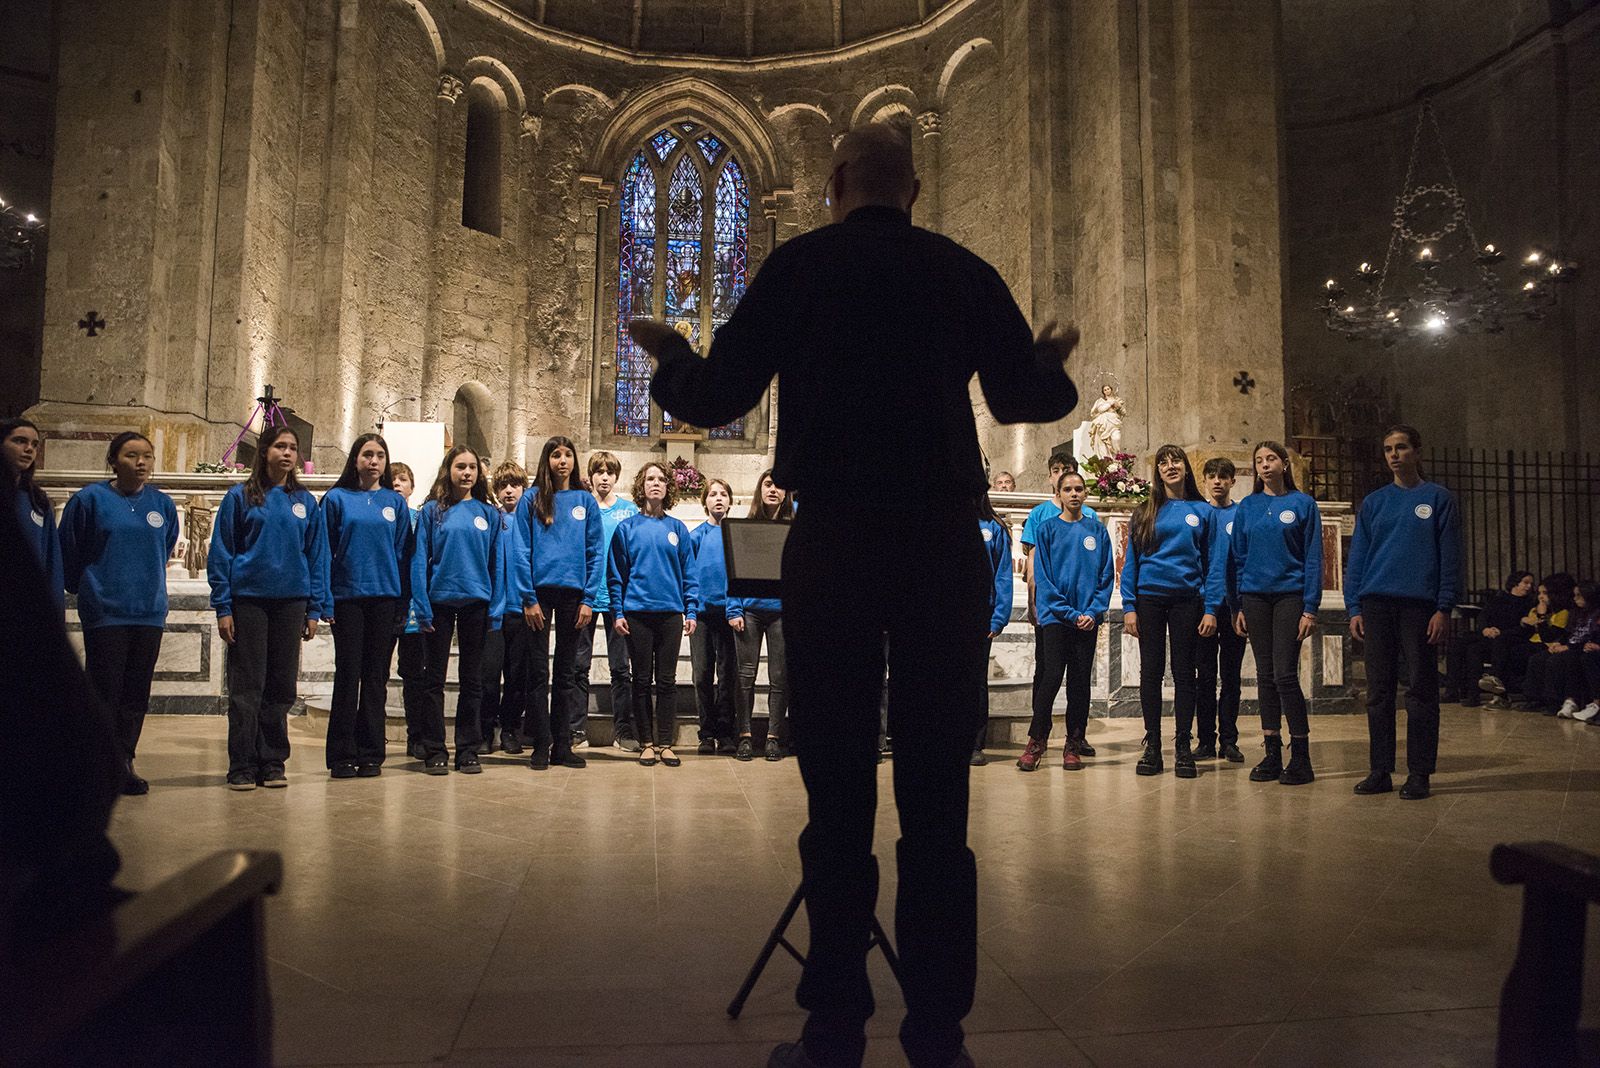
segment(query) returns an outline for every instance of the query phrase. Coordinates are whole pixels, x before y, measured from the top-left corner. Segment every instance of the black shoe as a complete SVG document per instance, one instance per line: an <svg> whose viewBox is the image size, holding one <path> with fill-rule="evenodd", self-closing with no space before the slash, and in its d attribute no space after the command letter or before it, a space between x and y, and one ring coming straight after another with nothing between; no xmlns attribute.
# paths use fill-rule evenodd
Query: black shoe
<svg viewBox="0 0 1600 1068"><path fill-rule="evenodd" d="M263 769L260 780L260 785L267 788L285 788L289 785L284 768L279 766Z"/></svg>
<svg viewBox="0 0 1600 1068"><path fill-rule="evenodd" d="M331 777L335 779L348 779L356 777L357 773L357 766L352 762L338 762L330 770Z"/></svg>
<svg viewBox="0 0 1600 1068"><path fill-rule="evenodd" d="M1265 782L1278 780L1283 770L1281 751L1281 735L1266 735L1263 740L1265 752L1263 760L1249 773L1249 779L1254 782Z"/></svg>
<svg viewBox="0 0 1600 1068"><path fill-rule="evenodd" d="M121 793L125 796L143 796L149 794L149 783L135 772L131 759L125 763L124 773L121 786Z"/></svg>
<svg viewBox="0 0 1600 1068"><path fill-rule="evenodd" d="M1412 773L1407 778L1399 792L1400 798L1406 800L1418 800L1428 798L1431 793L1428 775Z"/></svg>
<svg viewBox="0 0 1600 1068"><path fill-rule="evenodd" d="M1374 771L1369 772L1367 776L1355 785L1353 792L1358 795L1373 795L1392 791L1393 787L1390 773L1386 771Z"/></svg>
<svg viewBox="0 0 1600 1068"><path fill-rule="evenodd" d="M1309 754L1309 738L1290 738L1290 760L1279 775L1280 784L1292 786L1308 784L1315 780Z"/></svg>
<svg viewBox="0 0 1600 1068"><path fill-rule="evenodd" d="M587 763L586 758L571 752L552 758L552 763L557 766L576 769L586 767Z"/></svg>
<svg viewBox="0 0 1600 1068"><path fill-rule="evenodd" d="M740 761L751 761L754 757L754 753L752 740L748 737L743 737L738 740L735 758Z"/></svg>
<svg viewBox="0 0 1600 1068"><path fill-rule="evenodd" d="M717 744L715 740L711 738L704 738L698 743L696 751L698 755L708 756L715 755L717 748Z"/></svg>
<svg viewBox="0 0 1600 1068"><path fill-rule="evenodd" d="M496 748L494 728L491 728L484 732L477 751L481 755L488 755L493 753Z"/></svg>
<svg viewBox="0 0 1600 1068"><path fill-rule="evenodd" d="M1175 774L1176 778L1191 779L1196 778L1198 774L1189 737L1180 737L1175 740Z"/></svg>
<svg viewBox="0 0 1600 1068"><path fill-rule="evenodd" d="M1212 760L1217 758L1217 749L1214 742L1206 741L1202 741L1193 748L1192 754L1193 760Z"/></svg>
<svg viewBox="0 0 1600 1068"><path fill-rule="evenodd" d="M449 771L449 755L443 751L428 756L424 763L424 771L430 775L447 775Z"/></svg>
<svg viewBox="0 0 1600 1068"><path fill-rule="evenodd" d="M1238 763L1244 763L1244 756L1235 743L1222 743L1219 750L1220 756L1229 762Z"/></svg>
<svg viewBox="0 0 1600 1068"><path fill-rule="evenodd" d="M767 761L772 762L782 761L783 755L777 738L767 738L765 745L764 757Z"/></svg>
<svg viewBox="0 0 1600 1068"><path fill-rule="evenodd" d="M365 778L370 777L379 777L382 772L381 766L376 764L362 764L357 766L357 777Z"/></svg>
<svg viewBox="0 0 1600 1068"><path fill-rule="evenodd" d="M1160 747L1159 738L1151 735L1146 735L1143 744L1143 752L1136 766L1136 773L1141 776L1149 776L1159 774L1165 769Z"/></svg>
<svg viewBox="0 0 1600 1068"><path fill-rule="evenodd" d="M718 753L731 755L736 753L738 748L738 740L734 738L725 738L723 739L718 739L716 744Z"/></svg>
<svg viewBox="0 0 1600 1068"><path fill-rule="evenodd" d="M969 765L976 767L986 766L989 760L983 750L974 750L969 759Z"/></svg>
<svg viewBox="0 0 1600 1068"><path fill-rule="evenodd" d="M549 752L542 747L536 746L531 754L529 762L531 769L537 771L548 770L551 762Z"/></svg>
<svg viewBox="0 0 1600 1068"><path fill-rule="evenodd" d="M1075 737L1074 742L1074 749L1077 754L1082 757L1096 757L1096 750L1086 740L1085 736L1081 734Z"/></svg>
<svg viewBox="0 0 1600 1068"><path fill-rule="evenodd" d="M470 750L464 754L459 755L455 768L457 772L465 774L481 774L483 769L476 752Z"/></svg>
<svg viewBox="0 0 1600 1068"><path fill-rule="evenodd" d="M422 742L418 739L413 739L408 742L408 755L417 760L424 761L427 759L427 754L426 749Z"/></svg>
<svg viewBox="0 0 1600 1068"><path fill-rule="evenodd" d="M586 731L572 731L570 738L571 748L576 749L588 747L588 741Z"/></svg>
<svg viewBox="0 0 1600 1068"><path fill-rule="evenodd" d="M500 747L503 752L509 755L520 755L525 751L517 731L510 729L502 729L500 736Z"/></svg>
<svg viewBox="0 0 1600 1068"><path fill-rule="evenodd" d="M257 781L254 772L247 771L230 773L226 779L227 788L232 791L251 791L257 789Z"/></svg>

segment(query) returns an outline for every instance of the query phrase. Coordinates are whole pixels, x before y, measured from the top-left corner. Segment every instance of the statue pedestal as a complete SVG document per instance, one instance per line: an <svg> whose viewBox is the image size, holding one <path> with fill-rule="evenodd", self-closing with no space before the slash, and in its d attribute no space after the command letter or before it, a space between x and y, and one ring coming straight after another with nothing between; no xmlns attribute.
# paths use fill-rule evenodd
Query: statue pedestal
<svg viewBox="0 0 1600 1068"><path fill-rule="evenodd" d="M661 440L666 452L666 460L669 465L681 458L689 465L699 467L696 463L696 452L698 444L705 440L705 435L699 430L666 432L661 435Z"/></svg>

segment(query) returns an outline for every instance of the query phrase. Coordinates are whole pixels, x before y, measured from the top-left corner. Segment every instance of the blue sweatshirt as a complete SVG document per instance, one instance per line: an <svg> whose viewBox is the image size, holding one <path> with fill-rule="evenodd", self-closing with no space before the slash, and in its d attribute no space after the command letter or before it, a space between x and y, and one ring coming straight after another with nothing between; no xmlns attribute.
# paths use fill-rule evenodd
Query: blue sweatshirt
<svg viewBox="0 0 1600 1068"><path fill-rule="evenodd" d="M1365 497L1358 514L1346 571L1346 603L1350 616L1360 616L1362 599L1371 596L1386 596L1430 601L1440 611L1449 612L1457 602L1460 581L1461 551L1460 517L1453 494L1437 484L1424 481L1409 490L1393 483Z"/></svg>
<svg viewBox="0 0 1600 1068"><path fill-rule="evenodd" d="M513 511L509 513L500 511L500 550L497 556L498 564L499 587L502 591L502 615L521 615L520 599L512 592L518 589L516 571L520 561L529 554L521 533L522 527Z"/></svg>
<svg viewBox="0 0 1600 1068"><path fill-rule="evenodd" d="M1229 602L1237 605L1240 594L1301 594L1305 613L1315 615L1320 606L1322 593L1322 541L1320 512L1315 501L1305 493L1294 491L1276 497L1261 493L1252 494L1234 508L1228 577Z"/></svg>
<svg viewBox="0 0 1600 1068"><path fill-rule="evenodd" d="M1216 513L1214 531L1215 543L1214 550L1222 554L1229 570L1225 573L1224 600L1222 607L1230 617L1241 609L1237 588L1234 582L1232 547L1238 504L1233 502L1223 506L1212 505Z"/></svg>
<svg viewBox="0 0 1600 1068"><path fill-rule="evenodd" d="M695 576L699 591L699 605L702 610L706 608L725 608L728 599L726 562L721 527L708 521L696 527L688 536L693 553Z"/></svg>
<svg viewBox="0 0 1600 1068"><path fill-rule="evenodd" d="M689 620L698 618L699 593L688 529L681 521L671 516L653 517L641 513L624 520L616 530L611 547L609 570L609 599L614 612L682 612Z"/></svg>
<svg viewBox="0 0 1600 1068"><path fill-rule="evenodd" d="M329 557L323 512L312 494L303 488L291 493L281 486L266 490L262 505L249 504L243 483L229 488L215 517L207 566L211 589L211 603L219 619L233 614L233 598L307 598L307 619L320 619L331 613Z"/></svg>
<svg viewBox="0 0 1600 1068"><path fill-rule="evenodd" d="M331 562L331 591L335 602L353 598L401 598L403 591L402 575L409 566L412 535L408 504L396 490L380 488L370 491L334 487L326 492L322 501Z"/></svg>
<svg viewBox="0 0 1600 1068"><path fill-rule="evenodd" d="M437 500L425 502L419 514L411 566L412 604L419 628L432 626L435 604L458 605L484 601L489 607L490 630L500 629L506 591L498 582L501 523L499 509L468 496L445 509L441 517Z"/></svg>
<svg viewBox="0 0 1600 1068"><path fill-rule="evenodd" d="M621 522L632 515L638 514L639 510L635 503L624 498L615 498L611 507L599 506L602 522L602 544L603 548L602 575L609 575L609 552L612 538L617 527ZM594 608L595 613L610 611L609 594L609 583L602 580Z"/></svg>
<svg viewBox="0 0 1600 1068"><path fill-rule="evenodd" d="M1219 525L1215 508L1204 501L1170 500L1162 505L1156 516L1154 546L1141 553L1130 535L1121 581L1121 593L1126 611L1133 611L1139 593L1160 595L1197 596L1203 600L1206 614L1216 615L1225 595L1226 554L1211 551Z"/></svg>
<svg viewBox="0 0 1600 1068"><path fill-rule="evenodd" d="M1040 626L1059 623L1075 626L1079 615L1090 615L1099 625L1109 606L1114 577L1113 555L1109 533L1099 519L1086 516L1070 523L1058 515L1055 519L1042 523L1037 532L1039 539L1034 548L1033 574L1036 618Z"/></svg>
<svg viewBox="0 0 1600 1068"><path fill-rule="evenodd" d="M36 508L27 493L19 488L15 496L15 518L22 536L37 552L42 571L57 603L58 610L64 614L65 606L63 563L53 507Z"/></svg>
<svg viewBox="0 0 1600 1068"><path fill-rule="evenodd" d="M1005 524L991 520L980 520L980 529L994 573L994 581L991 599L992 614L988 632L998 635L1009 621L1013 605L1014 589L1009 529Z"/></svg>
<svg viewBox="0 0 1600 1068"><path fill-rule="evenodd" d="M415 550L415 533L420 509L410 509L409 523L411 534L406 566L402 571L402 596L406 605L407 617L403 633L415 634L420 632L412 593L413 587L411 579L411 555Z"/></svg>
<svg viewBox="0 0 1600 1068"><path fill-rule="evenodd" d="M1053 497L1031 508L1024 524L1019 541L1024 546L1033 546L1037 544L1038 531L1043 524L1061 515L1062 510ZM1082 515L1086 518L1099 519L1097 512L1085 503L1082 509Z"/></svg>
<svg viewBox="0 0 1600 1068"><path fill-rule="evenodd" d="M74 495L65 506L60 532L65 588L77 596L78 615L84 629L115 626L164 627L168 609L166 569L178 537L178 512L172 500L157 487L147 484L132 496L125 496L110 481L90 484Z"/></svg>
<svg viewBox="0 0 1600 1068"><path fill-rule="evenodd" d="M549 587L583 591L583 603L592 609L596 606L600 589L605 580L605 545L602 539L602 520L598 503L592 494L582 488L557 491L553 504L552 520L549 526L540 521L534 507L539 491L536 487L526 492L518 504L517 517L528 552L520 554L517 566L518 586L524 607L537 603L537 589Z"/></svg>

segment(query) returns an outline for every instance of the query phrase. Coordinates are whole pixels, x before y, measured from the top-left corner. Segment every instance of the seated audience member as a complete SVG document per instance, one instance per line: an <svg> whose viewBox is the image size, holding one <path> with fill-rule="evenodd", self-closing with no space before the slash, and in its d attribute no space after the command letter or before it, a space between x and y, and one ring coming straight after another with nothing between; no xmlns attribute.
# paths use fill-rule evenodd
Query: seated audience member
<svg viewBox="0 0 1600 1068"><path fill-rule="evenodd" d="M1557 573L1546 577L1539 587L1539 600L1532 611L1521 621L1529 626L1528 642L1532 646L1521 690L1521 698L1514 706L1532 710L1545 711L1550 655L1552 647L1564 648L1571 623L1575 583L1571 575ZM1557 709L1551 707L1547 713L1553 715Z"/></svg>
<svg viewBox="0 0 1600 1068"><path fill-rule="evenodd" d="M1520 680L1526 661L1526 637L1519 622L1534 604L1534 576L1529 572L1520 570L1509 573L1502 589L1492 593L1479 616L1479 630L1451 639L1448 651L1448 673L1441 696L1443 701L1459 703L1466 708L1480 705L1480 684L1491 691L1494 686L1504 687L1504 680L1508 677Z"/></svg>
<svg viewBox="0 0 1600 1068"><path fill-rule="evenodd" d="M1563 642L1549 645L1548 666L1544 707L1556 706L1556 715L1562 718L1577 718L1580 712L1590 712L1585 702L1593 706L1600 695L1588 685L1583 666L1584 649L1600 649L1600 584L1585 582L1577 585L1574 591L1573 622ZM1591 711L1584 721L1588 722L1595 717Z"/></svg>
<svg viewBox="0 0 1600 1068"><path fill-rule="evenodd" d="M1014 492L1016 487L1014 475L1008 471L1001 471L993 478L992 489L997 492Z"/></svg>

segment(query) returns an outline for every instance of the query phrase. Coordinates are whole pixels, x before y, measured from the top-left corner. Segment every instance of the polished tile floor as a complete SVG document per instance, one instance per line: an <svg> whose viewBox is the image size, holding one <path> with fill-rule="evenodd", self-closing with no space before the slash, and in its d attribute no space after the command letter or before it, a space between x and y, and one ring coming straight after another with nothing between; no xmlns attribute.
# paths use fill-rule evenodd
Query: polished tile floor
<svg viewBox="0 0 1600 1068"><path fill-rule="evenodd" d="M1436 796L1419 804L1350 794L1366 765L1363 717L1315 718L1317 783L1300 789L1248 783L1245 765L1205 764L1197 781L1133 775L1138 728L1132 720L1097 721L1090 732L1101 753L1087 772L1018 774L1008 753L973 774L972 837L981 875L981 971L968 1048L989 1066L1491 1064L1498 992L1514 953L1521 892L1491 882L1486 854L1497 841L1552 839L1600 852L1600 729L1527 714L1446 709ZM796 964L779 954L737 1023L722 1011L798 878L794 841L805 815L797 766L688 756L680 769L642 769L613 750L596 752L586 770L532 773L520 762L490 756L485 775L428 778L395 750L381 779L330 782L309 720L295 720L289 790L233 794L223 788L225 724L219 717L151 717L138 763L153 792L119 805L112 833L124 856L123 885L146 888L216 848L247 847L281 851L287 880L267 911L278 1059L285 1064L763 1065L769 1045L797 1034ZM874 961L879 1002L867 1063L898 1065L899 995L881 960ZM880 853L895 837L892 805L880 808ZM1590 990L1600 988L1600 953L1590 953ZM878 911L889 923L893 864Z"/></svg>

